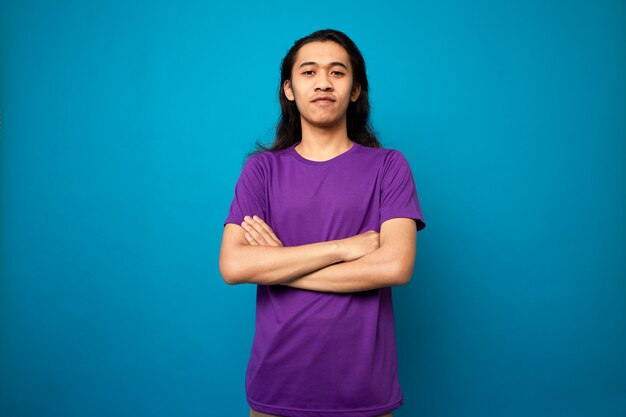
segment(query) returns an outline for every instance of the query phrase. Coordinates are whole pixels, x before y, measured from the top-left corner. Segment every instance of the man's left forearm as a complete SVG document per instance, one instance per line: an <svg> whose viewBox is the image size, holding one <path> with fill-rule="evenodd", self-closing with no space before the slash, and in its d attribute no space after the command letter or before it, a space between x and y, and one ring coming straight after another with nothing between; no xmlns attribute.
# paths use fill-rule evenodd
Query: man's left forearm
<svg viewBox="0 0 626 417"><path fill-rule="evenodd" d="M297 288L316 291L341 293L356 292L403 284L407 282L397 262L386 249L381 248L353 261L336 263L306 274L287 282L280 284Z"/></svg>

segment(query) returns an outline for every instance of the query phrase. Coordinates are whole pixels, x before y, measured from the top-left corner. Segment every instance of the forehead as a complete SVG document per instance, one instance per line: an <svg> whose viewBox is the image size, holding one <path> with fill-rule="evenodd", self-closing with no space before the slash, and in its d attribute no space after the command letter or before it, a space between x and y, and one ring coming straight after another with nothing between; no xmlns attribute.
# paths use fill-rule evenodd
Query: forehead
<svg viewBox="0 0 626 417"><path fill-rule="evenodd" d="M306 44L301 47L296 55L294 65L296 68L304 62L314 62L320 65L326 65L332 62L341 62L351 69L349 56L346 50L340 45L332 41L314 41Z"/></svg>

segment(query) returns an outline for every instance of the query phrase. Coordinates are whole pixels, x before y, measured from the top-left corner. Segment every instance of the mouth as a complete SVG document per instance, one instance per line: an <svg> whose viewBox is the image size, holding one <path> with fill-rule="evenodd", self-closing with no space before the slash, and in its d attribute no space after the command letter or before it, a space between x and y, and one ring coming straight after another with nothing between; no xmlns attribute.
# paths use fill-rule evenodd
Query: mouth
<svg viewBox="0 0 626 417"><path fill-rule="evenodd" d="M311 101L313 102L328 103L333 102L336 100L331 96L319 96L315 98Z"/></svg>
<svg viewBox="0 0 626 417"><path fill-rule="evenodd" d="M321 99L319 99L313 100L313 103L321 105L326 105L330 104L334 102L334 100L325 98Z"/></svg>

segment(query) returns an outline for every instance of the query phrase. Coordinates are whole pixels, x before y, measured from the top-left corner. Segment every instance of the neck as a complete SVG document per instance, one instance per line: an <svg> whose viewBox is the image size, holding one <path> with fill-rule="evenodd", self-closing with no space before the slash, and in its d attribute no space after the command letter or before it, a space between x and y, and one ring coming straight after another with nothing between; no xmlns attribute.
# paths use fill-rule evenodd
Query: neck
<svg viewBox="0 0 626 417"><path fill-rule="evenodd" d="M303 155L322 159L332 157L348 150L352 145L352 141L348 137L345 117L340 124L330 127L326 127L314 126L302 121L302 137L301 142L297 147L298 152Z"/></svg>

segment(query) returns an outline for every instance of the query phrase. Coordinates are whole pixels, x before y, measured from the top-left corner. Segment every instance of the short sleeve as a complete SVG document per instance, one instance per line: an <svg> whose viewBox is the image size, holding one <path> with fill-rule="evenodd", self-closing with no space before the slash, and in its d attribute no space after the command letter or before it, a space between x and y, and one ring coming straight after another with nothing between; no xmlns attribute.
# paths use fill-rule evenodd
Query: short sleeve
<svg viewBox="0 0 626 417"><path fill-rule="evenodd" d="M240 225L244 220L244 216L251 216L256 215L266 222L266 200L265 173L262 163L257 155L252 155L245 163L235 186L234 197L231 203L226 220L224 222L224 226L228 223L234 223Z"/></svg>
<svg viewBox="0 0 626 417"><path fill-rule="evenodd" d="M386 157L384 164L381 185L380 208L380 224L392 218L413 218L416 222L416 226L418 231L425 228L425 223L422 213L412 172L409 164L407 160L401 152L397 150L392 150Z"/></svg>

